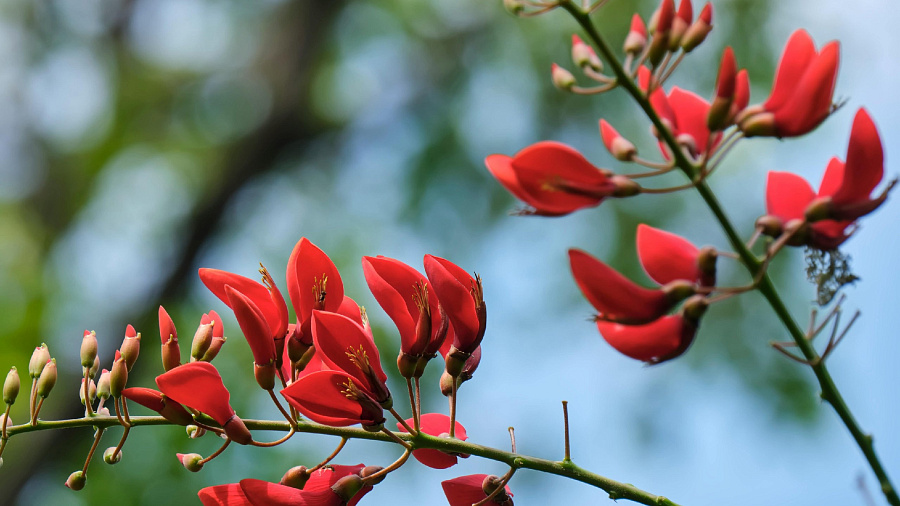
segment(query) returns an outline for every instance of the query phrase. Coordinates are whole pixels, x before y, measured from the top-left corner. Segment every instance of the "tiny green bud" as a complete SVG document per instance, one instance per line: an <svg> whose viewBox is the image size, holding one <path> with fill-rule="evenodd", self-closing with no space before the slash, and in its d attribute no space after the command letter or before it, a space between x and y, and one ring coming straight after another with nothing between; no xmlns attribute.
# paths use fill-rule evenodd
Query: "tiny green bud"
<svg viewBox="0 0 900 506"><path fill-rule="evenodd" d="M43 344L34 350L29 363L29 373L32 378L39 378L44 367L51 358L46 344Z"/></svg>
<svg viewBox="0 0 900 506"><path fill-rule="evenodd" d="M86 479L82 471L80 470L70 474L68 478L65 482L65 486L71 489L71 490L78 491L83 489L85 485Z"/></svg>
<svg viewBox="0 0 900 506"><path fill-rule="evenodd" d="M189 454L175 454L185 469L192 472L197 472L201 470L203 466L202 460L203 460L201 455L194 453Z"/></svg>
<svg viewBox="0 0 900 506"><path fill-rule="evenodd" d="M110 397L110 373L107 369L103 369L99 378L97 385L97 396L104 400Z"/></svg>
<svg viewBox="0 0 900 506"><path fill-rule="evenodd" d="M37 394L42 398L46 398L56 383L58 376L57 368L55 359L50 359L43 368L38 379L37 386Z"/></svg>
<svg viewBox="0 0 900 506"><path fill-rule="evenodd" d="M120 450L116 453L116 447L109 447L104 451L103 456L103 460L108 464L113 465L121 461L122 455L122 451Z"/></svg>
<svg viewBox="0 0 900 506"><path fill-rule="evenodd" d="M83 339L80 351L81 363L83 367L88 368L92 367L97 356L98 352L98 343L95 331L84 330Z"/></svg>
<svg viewBox="0 0 900 506"><path fill-rule="evenodd" d="M20 381L16 367L12 367L9 372L5 380L3 388L3 402L9 405L13 405L20 389Z"/></svg>
<svg viewBox="0 0 900 506"><path fill-rule="evenodd" d="M558 88L562 90L570 90L576 83L575 77L571 72L560 66L554 63L552 66L552 70L551 75L553 84Z"/></svg>
<svg viewBox="0 0 900 506"><path fill-rule="evenodd" d="M90 380L89 384L87 389L89 398L87 402L92 403L96 398L97 392L97 388L93 380ZM80 400L83 405L86 405L85 394L85 379L81 377L81 384L79 390L79 394Z"/></svg>
<svg viewBox="0 0 900 506"><path fill-rule="evenodd" d="M116 358L110 372L110 395L115 398L121 397L122 390L126 387L128 377L127 364L118 350L116 353Z"/></svg>

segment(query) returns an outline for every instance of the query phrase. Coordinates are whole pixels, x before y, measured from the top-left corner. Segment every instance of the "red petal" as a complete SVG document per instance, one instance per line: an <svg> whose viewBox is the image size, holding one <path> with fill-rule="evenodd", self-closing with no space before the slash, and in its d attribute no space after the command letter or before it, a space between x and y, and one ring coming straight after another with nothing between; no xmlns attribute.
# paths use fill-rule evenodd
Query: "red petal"
<svg viewBox="0 0 900 506"><path fill-rule="evenodd" d="M444 481L441 484L450 506L470 506L485 499L487 496L482 489L482 483L488 475L484 474L475 474L460 477ZM506 493L511 497L509 486L506 486Z"/></svg>
<svg viewBox="0 0 900 506"><path fill-rule="evenodd" d="M670 30L675 14L675 7L674 0L663 0L660 8L655 32L660 33L665 33Z"/></svg>
<svg viewBox="0 0 900 506"><path fill-rule="evenodd" d="M845 164L836 157L832 157L829 162L823 175L818 192L815 196L833 196L840 188L844 179L845 169Z"/></svg>
<svg viewBox="0 0 900 506"><path fill-rule="evenodd" d="M632 18L630 27L629 31L639 34L645 37L647 36L647 31L646 26L642 18L638 14L634 14Z"/></svg>
<svg viewBox="0 0 900 506"><path fill-rule="evenodd" d="M451 467L457 463L459 457L438 450L430 449L413 450L413 456L424 465L436 469L445 469ZM446 415L435 413L426 413L421 416L420 421L421 423L420 428L422 432L434 436L439 436L442 434L449 434L450 422L450 418ZM455 437L460 440L466 440L467 438L465 430L461 423L455 422ZM407 432L405 428L402 424L398 423L397 426L400 432ZM406 420L406 424L412 426L415 421L411 418Z"/></svg>
<svg viewBox="0 0 900 506"><path fill-rule="evenodd" d="M860 109L855 116L848 147L846 164L840 188L832 194L832 200L834 204L849 204L869 200L870 194L883 178L884 154L879 134L873 121L865 109Z"/></svg>
<svg viewBox="0 0 900 506"><path fill-rule="evenodd" d="M676 280L697 281L699 277L698 258L698 249L686 239L674 234L642 224L637 227L636 243L640 261L645 271L653 280L662 285Z"/></svg>
<svg viewBox="0 0 900 506"><path fill-rule="evenodd" d="M643 325L627 325L598 321L597 326L603 338L615 349L626 356L642 361L656 363L676 357L685 351L692 340L696 330L695 326L685 321L681 315L664 316L653 322Z"/></svg>
<svg viewBox="0 0 900 506"><path fill-rule="evenodd" d="M199 273L200 279L208 289L230 308L234 309L229 300L225 290L226 285L230 285L234 289L241 293L252 301L262 313L272 333L272 337L283 336L286 330L288 318L286 303L277 288L273 283L271 292L262 284L252 279L232 273L216 269L200 268Z"/></svg>
<svg viewBox="0 0 900 506"><path fill-rule="evenodd" d="M329 490L339 479L352 474L357 474L365 467L364 463L352 466L342 465L330 465L313 472L304 487L304 491L314 492L322 490ZM347 506L355 506L365 494L372 490L372 485L367 485L348 502Z"/></svg>
<svg viewBox="0 0 900 506"><path fill-rule="evenodd" d="M677 17L684 21L688 25L690 25L693 19L693 13L691 0L681 0L677 13Z"/></svg>
<svg viewBox="0 0 900 506"><path fill-rule="evenodd" d="M178 366L157 377L156 382L161 392L174 401L202 412L212 417L218 424L223 425L235 414L229 403L230 395L223 383L221 376L212 364L199 361Z"/></svg>
<svg viewBox="0 0 900 506"><path fill-rule="evenodd" d="M128 324L126 328L125 337L134 338L137 334L134 328L131 324Z"/></svg>
<svg viewBox="0 0 900 506"><path fill-rule="evenodd" d="M122 392L122 396L158 413L160 413L164 406L162 399L162 394L158 391L148 388L140 387L126 388Z"/></svg>
<svg viewBox="0 0 900 506"><path fill-rule="evenodd" d="M213 323L213 337L224 337L224 329L223 324L221 318L216 311L212 310L207 314L205 313L201 319L201 324L207 324L211 322Z"/></svg>
<svg viewBox="0 0 900 506"><path fill-rule="evenodd" d="M416 324L421 312L415 302L416 285L428 286L426 278L412 267L395 259L383 257L363 257L362 264L365 278L370 289L375 298L397 327L401 338L401 350L408 354L417 355L423 350L416 349ZM431 319L434 323L434 310Z"/></svg>
<svg viewBox="0 0 900 506"><path fill-rule="evenodd" d="M769 171L767 178L766 196L767 206L767 214L773 215L785 222L795 219L803 218L807 205L815 198L815 194L808 182L801 177L788 172Z"/></svg>
<svg viewBox="0 0 900 506"><path fill-rule="evenodd" d="M336 312L338 314L345 316L361 326L363 326L362 314L359 305L350 297L345 295L341 303Z"/></svg>
<svg viewBox="0 0 900 506"><path fill-rule="evenodd" d="M252 504L243 492L239 483L227 484L203 488L198 493L199 498L204 506L249 506Z"/></svg>
<svg viewBox="0 0 900 506"><path fill-rule="evenodd" d="M603 119L599 121L601 137L605 146L608 151L612 153L613 149L613 142L621 136L610 124Z"/></svg>
<svg viewBox="0 0 900 506"><path fill-rule="evenodd" d="M164 344L173 336L177 341L177 332L173 321L163 306L159 306L158 315L161 343Z"/></svg>
<svg viewBox="0 0 900 506"><path fill-rule="evenodd" d="M774 111L780 108L790 100L794 95L796 88L810 63L816 56L815 46L809 34L804 29L798 29L790 36L780 60L774 81L773 88L769 98L763 105L766 110Z"/></svg>
<svg viewBox="0 0 900 506"><path fill-rule="evenodd" d="M839 61L839 44L835 41L826 45L821 52L809 65L801 80L797 84L789 101L780 108L773 111L775 115L775 127L779 137L786 137L802 135L813 129L826 118L830 111L836 80Z"/></svg>
<svg viewBox="0 0 900 506"><path fill-rule="evenodd" d="M731 110L732 115L735 115L746 108L749 102L750 88L748 73L746 69L742 69L737 74L735 80L735 87Z"/></svg>
<svg viewBox="0 0 900 506"><path fill-rule="evenodd" d="M656 87L649 98L651 104L656 112L660 115L661 119L667 120L675 132L678 128L678 121L676 115L669 102L670 101L661 87ZM638 68L638 77L639 87L646 92L648 88L650 80L650 70L643 66Z"/></svg>
<svg viewBox="0 0 900 506"><path fill-rule="evenodd" d="M349 318L339 314L326 312L317 310L312 312L312 333L317 355L321 354L322 361L330 368L343 371L357 379L357 383L372 392L376 391L376 385L370 385L367 377L361 373L360 367L350 359L349 351L357 352L360 348L383 384L387 380L387 376L382 369L378 349L367 332L358 324Z"/></svg>
<svg viewBox="0 0 900 506"><path fill-rule="evenodd" d="M287 280L289 295L296 312L298 324L307 321L310 317L313 309L322 309L327 311L336 312L343 302L344 292L342 280L338 271L331 259L320 249L307 239L303 237L294 248L288 262L287 273ZM325 288L324 301L320 302L316 299L318 292L316 284L321 283L323 279L327 281Z"/></svg>
<svg viewBox="0 0 900 506"><path fill-rule="evenodd" d="M662 290L651 290L638 286L604 263L580 250L570 248L569 253L571 269L575 280L583 294L599 313L607 319L644 321L656 319L667 311L671 305Z"/></svg>
<svg viewBox="0 0 900 506"><path fill-rule="evenodd" d="M711 3L707 2L704 6L699 16L698 15L698 20L702 20L704 22L708 25L712 25L712 8Z"/></svg>
<svg viewBox="0 0 900 506"><path fill-rule="evenodd" d="M593 165L574 149L564 144L550 141L543 141L524 148L510 162L510 168L515 174L521 193L520 198L543 213L553 215L566 214L585 207L596 206L610 193L614 190L607 175Z"/></svg>
<svg viewBox="0 0 900 506"><path fill-rule="evenodd" d="M275 358L276 351L271 331L262 312L252 300L229 285L225 285L225 290L230 306L233 310L243 333L249 344L254 357L254 362L259 365L267 365L272 363Z"/></svg>
<svg viewBox="0 0 900 506"><path fill-rule="evenodd" d="M710 134L707 124L710 105L706 100L691 92L674 87L667 98L675 115L677 124L676 135L688 134L694 139L696 147L698 153L705 153ZM717 134L710 147L715 147L721 134Z"/></svg>
<svg viewBox="0 0 900 506"><path fill-rule="evenodd" d="M425 271L440 305L447 315L453 327L457 341L466 348L477 345L480 323L476 306L471 290L475 287L476 282L470 275L458 266L445 259L430 255L425 255L424 260Z"/></svg>
<svg viewBox="0 0 900 506"><path fill-rule="evenodd" d="M360 403L347 398L344 394L344 384L348 381L353 381L351 377L342 371L319 371L304 376L281 391L282 395L296 408L303 414L316 422L332 426L346 426L362 423L369 425L375 424L374 416L366 416Z"/></svg>

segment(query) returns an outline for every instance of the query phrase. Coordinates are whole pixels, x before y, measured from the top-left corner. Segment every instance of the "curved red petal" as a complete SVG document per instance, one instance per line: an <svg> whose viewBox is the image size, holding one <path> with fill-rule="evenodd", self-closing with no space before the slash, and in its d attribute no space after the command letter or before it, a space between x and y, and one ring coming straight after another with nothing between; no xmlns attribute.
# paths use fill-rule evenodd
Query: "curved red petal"
<svg viewBox="0 0 900 506"><path fill-rule="evenodd" d="M359 423L374 424L373 417L367 417L360 403L347 398L344 394L346 381L353 381L349 375L342 371L317 371L302 377L281 391L286 400L304 415L316 422L332 426L347 426Z"/></svg>
<svg viewBox="0 0 900 506"><path fill-rule="evenodd" d="M126 328L125 337L133 338L137 336L136 330L134 328L131 324L128 324Z"/></svg>
<svg viewBox="0 0 900 506"><path fill-rule="evenodd" d="M727 99L732 98L735 92L736 80L736 64L733 51L731 47L727 46L724 51L722 57L716 83L716 96Z"/></svg>
<svg viewBox="0 0 900 506"><path fill-rule="evenodd" d="M815 193L807 181L801 177L789 172L770 171L767 177L766 196L767 214L773 215L785 222L795 219L803 218L806 208L815 197Z"/></svg>
<svg viewBox="0 0 900 506"><path fill-rule="evenodd" d="M147 408L159 413L163 410L164 405L161 392L149 388L139 387L133 387L131 388L127 388L122 391L122 396Z"/></svg>
<svg viewBox="0 0 900 506"><path fill-rule="evenodd" d="M818 56L813 59L794 90L790 100L774 112L775 128L779 137L798 136L809 132L821 123L830 112L836 80L839 61L839 44L835 41L826 45Z"/></svg>
<svg viewBox="0 0 900 506"><path fill-rule="evenodd" d="M160 333L161 343L164 344L173 336L177 341L177 332L174 323L169 315L162 305L160 305L158 311L158 316Z"/></svg>
<svg viewBox="0 0 900 506"><path fill-rule="evenodd" d="M633 32L645 37L647 36L647 31L646 26L643 20L640 15L635 13L632 18L629 30L631 32Z"/></svg>
<svg viewBox="0 0 900 506"><path fill-rule="evenodd" d="M221 318L216 311L212 310L208 314L204 314L201 320L201 324L207 324L211 322L213 323L213 337L224 337L224 328L223 323Z"/></svg>
<svg viewBox="0 0 900 506"><path fill-rule="evenodd" d="M230 394L223 384L221 376L214 366L207 362L198 361L178 366L161 375L156 378L157 385L161 392L174 401L202 412L212 417L218 424L223 425L235 414L230 405Z"/></svg>
<svg viewBox="0 0 900 506"><path fill-rule="evenodd" d="M449 319L454 331L456 338L465 348L474 343L478 338L480 323L475 301L471 292L476 283L473 277L458 266L445 259L431 255L425 255L424 260L425 271L439 303Z"/></svg>
<svg viewBox="0 0 900 506"><path fill-rule="evenodd" d="M524 148L513 157L510 164L522 191L528 197L522 200L547 214L566 214L582 208L597 205L615 189L607 175L592 164L576 150L562 143L550 141L543 141Z"/></svg>
<svg viewBox="0 0 900 506"><path fill-rule="evenodd" d="M358 474L366 466L363 464L349 466L347 465L330 465L313 472L304 486L303 490L311 492L315 492L323 490L329 490L339 479L352 474ZM362 498L366 494L374 488L370 485L365 485L347 504L347 506L355 506Z"/></svg>
<svg viewBox="0 0 900 506"><path fill-rule="evenodd" d="M325 253L306 238L302 238L295 246L289 259L287 269L287 282L290 299L296 312L298 324L307 321L314 309L319 309L336 312L343 302L344 292L342 280L336 266ZM319 289L324 282L324 291Z"/></svg>
<svg viewBox="0 0 900 506"><path fill-rule="evenodd" d="M671 305L662 290L651 290L638 286L604 263L580 250L570 248L569 253L571 269L575 280L583 294L604 318L618 320L637 320L642 321L655 319L667 311Z"/></svg>
<svg viewBox="0 0 900 506"><path fill-rule="evenodd" d="M641 223L637 229L636 245L640 262L645 271L653 280L662 285L677 280L697 281L700 275L698 265L698 248L682 237Z"/></svg>
<svg viewBox="0 0 900 506"><path fill-rule="evenodd" d="M341 303L336 312L338 314L345 316L361 326L365 325L362 318L362 312L360 306L350 297L345 295Z"/></svg>
<svg viewBox="0 0 900 506"><path fill-rule="evenodd" d="M613 149L613 141L622 136L605 120L600 118L599 122L601 137L605 147L608 151L612 153Z"/></svg>
<svg viewBox="0 0 900 506"><path fill-rule="evenodd" d="M674 86L668 97L668 101L675 115L677 124L676 135L689 135L693 138L698 153L705 153L710 134L707 124L710 105L707 101L695 94ZM715 147L721 134L717 134L710 147Z"/></svg>
<svg viewBox="0 0 900 506"><path fill-rule="evenodd" d="M199 498L204 506L250 506L252 504L243 492L239 483L227 484L203 488L198 493Z"/></svg>
<svg viewBox="0 0 900 506"><path fill-rule="evenodd" d="M780 108L790 100L794 95L796 88L810 63L816 56L815 46L809 34L804 29L797 29L790 37L782 54L776 73L770 98L762 105L767 111L774 111Z"/></svg>
<svg viewBox="0 0 900 506"><path fill-rule="evenodd" d="M401 350L411 355L416 342L416 323L420 315L420 311L414 299L417 283L427 287L427 281L423 275L409 265L394 259L385 257L363 257L362 262L364 276L372 294L397 327L401 338Z"/></svg>
<svg viewBox="0 0 900 506"><path fill-rule="evenodd" d="M845 164L836 157L832 157L829 161L820 184L819 190L816 196L820 197L827 196L833 196L840 188L844 180L845 168Z"/></svg>
<svg viewBox="0 0 900 506"><path fill-rule="evenodd" d="M696 327L688 322L681 315L664 316L653 322L642 325L627 325L598 321L597 326L602 337L617 351L629 357L646 362L656 363L676 357L685 351L693 338Z"/></svg>
<svg viewBox="0 0 900 506"><path fill-rule="evenodd" d="M732 115L735 115L746 108L749 104L750 92L750 87L748 71L745 69L741 69L736 75L734 92L731 110Z"/></svg>
<svg viewBox="0 0 900 506"><path fill-rule="evenodd" d="M424 465L436 469L445 469L451 467L457 463L459 457L437 450L431 449L413 450L413 456ZM446 415L438 413L426 413L421 416L420 421L421 423L420 428L422 432L434 436L439 436L442 434L449 434L450 422L450 418ZM467 436L464 428L461 423L455 422L455 435L456 439L466 440ZM397 426L399 431L403 432L407 432L406 428L398 422ZM413 426L414 420L412 418L405 420L409 426Z"/></svg>
<svg viewBox="0 0 900 506"><path fill-rule="evenodd" d="M262 312L250 298L226 284L225 291L229 301L229 305L233 310L240 327L251 349L254 358L254 362L258 365L269 365L275 360L276 350L271 331Z"/></svg>
<svg viewBox="0 0 900 506"><path fill-rule="evenodd" d="M252 301L262 313L272 333L272 337L276 337L277 332L281 330L282 337L287 324L287 308L283 298L273 283L273 292L269 291L264 285L252 279L236 274L216 269L202 268L199 271L199 276L204 285L218 298L230 308L234 309L227 295L225 287L229 285Z"/></svg>
<svg viewBox="0 0 900 506"><path fill-rule="evenodd" d="M487 496L482 489L482 483L488 475L484 474L474 474L443 481L441 484L450 506L470 506L485 499ZM506 493L510 496L514 495L510 491L509 486L506 486Z"/></svg>
<svg viewBox="0 0 900 506"><path fill-rule="evenodd" d="M349 318L340 314L315 310L312 314L312 334L317 354L321 354L322 361L330 368L341 370L354 377L366 388L372 392L376 391L376 385L370 385L369 380L361 371L360 366L351 358L351 354L358 359L365 358L383 384L387 380L387 376L382 369L378 350L370 335L358 324Z"/></svg>
<svg viewBox="0 0 900 506"><path fill-rule="evenodd" d="M854 119L849 142L844 173L839 189L832 194L832 200L834 204L850 204L862 201L868 200L872 191L881 182L884 172L884 157L881 139L874 123L865 109L859 109Z"/></svg>

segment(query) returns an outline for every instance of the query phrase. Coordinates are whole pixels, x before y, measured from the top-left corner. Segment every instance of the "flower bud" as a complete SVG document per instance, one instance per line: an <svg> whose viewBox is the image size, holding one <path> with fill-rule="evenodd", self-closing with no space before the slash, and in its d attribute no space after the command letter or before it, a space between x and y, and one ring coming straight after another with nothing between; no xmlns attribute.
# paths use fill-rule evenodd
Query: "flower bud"
<svg viewBox="0 0 900 506"><path fill-rule="evenodd" d="M95 356L94 362L90 369L88 370L88 374L91 379L93 379L97 374L100 370L100 363L99 356Z"/></svg>
<svg viewBox="0 0 900 506"><path fill-rule="evenodd" d="M2 392L3 402L9 405L13 405L20 390L20 379L18 375L16 367L13 366L8 373L4 383Z"/></svg>
<svg viewBox="0 0 900 506"><path fill-rule="evenodd" d="M187 454L181 454L179 453L175 455L179 461L183 466L186 469L191 472L197 472L201 470L203 466L202 459L204 458L200 455L195 453Z"/></svg>
<svg viewBox="0 0 900 506"><path fill-rule="evenodd" d="M109 408L105 407L104 407L97 409L96 414L99 416L110 416L110 413Z"/></svg>
<svg viewBox="0 0 900 506"><path fill-rule="evenodd" d="M39 378L44 367L51 359L47 345L42 343L40 347L35 348L29 363L29 373L32 378Z"/></svg>
<svg viewBox="0 0 900 506"><path fill-rule="evenodd" d="M745 114L738 126L743 132L746 137L759 136L776 136L777 132L774 113L769 112L754 114L749 115ZM745 112L750 109L745 109Z"/></svg>
<svg viewBox="0 0 900 506"><path fill-rule="evenodd" d="M304 466L297 466L290 469L284 474L279 483L279 484L298 489L303 489L310 476L308 469Z"/></svg>
<svg viewBox="0 0 900 506"><path fill-rule="evenodd" d="M340 479L331 487L332 491L345 502L349 502L365 485L365 483L361 477L355 474L351 474Z"/></svg>
<svg viewBox="0 0 900 506"><path fill-rule="evenodd" d="M419 357L407 354L402 351L398 354L397 364L400 375L405 378L414 378L419 361Z"/></svg>
<svg viewBox="0 0 900 506"><path fill-rule="evenodd" d="M641 188L639 184L630 178L620 175L615 175L610 177L610 181L615 185L615 189L612 193L612 197L622 198L634 196L640 194Z"/></svg>
<svg viewBox="0 0 900 506"><path fill-rule="evenodd" d="M524 4L518 0L503 0L503 4L505 9L513 15L517 15L524 10Z"/></svg>
<svg viewBox="0 0 900 506"><path fill-rule="evenodd" d="M443 396L449 397L452 393L452 389L453 385L454 377L447 373L446 369L442 374L440 381L440 389ZM459 386L459 383L456 385Z"/></svg>
<svg viewBox="0 0 900 506"><path fill-rule="evenodd" d="M553 85L562 90L570 90L576 83L575 78L571 72L554 63L552 66L551 74Z"/></svg>
<svg viewBox="0 0 900 506"><path fill-rule="evenodd" d="M603 67L602 62L596 54L592 47L582 41L578 36L573 34L572 39L572 47L571 54L573 62L575 65L581 68L589 67L593 70L598 72L602 71Z"/></svg>
<svg viewBox="0 0 900 506"><path fill-rule="evenodd" d="M697 258L698 269L700 274L700 286L710 287L715 286L716 278L716 265L718 254L715 248L709 246L705 246L699 250Z"/></svg>
<svg viewBox="0 0 900 506"><path fill-rule="evenodd" d="M669 41L669 50L674 52L678 50L682 38L692 21L693 15L691 0L681 0L676 16L673 19L668 39Z"/></svg>
<svg viewBox="0 0 900 506"><path fill-rule="evenodd" d="M104 400L110 397L111 393L110 386L110 373L107 369L103 369L97 383L97 396Z"/></svg>
<svg viewBox="0 0 900 506"><path fill-rule="evenodd" d="M833 219L832 207L833 208L831 196L824 196L812 200L805 210L804 214L806 221L812 223L827 219Z"/></svg>
<svg viewBox="0 0 900 506"><path fill-rule="evenodd" d="M56 383L58 375L56 363L56 359L50 359L44 366L38 379L37 386L37 394L42 398L46 398Z"/></svg>
<svg viewBox="0 0 900 506"><path fill-rule="evenodd" d="M0 413L0 430L1 432L4 427L5 424L5 428L8 428L14 425L14 424L11 418L5 413Z"/></svg>
<svg viewBox="0 0 900 506"><path fill-rule="evenodd" d="M214 322L210 322L206 324L200 324L192 340L191 353L191 361L196 361L201 360L212 344Z"/></svg>
<svg viewBox="0 0 900 506"><path fill-rule="evenodd" d="M127 368L130 372L136 361L139 355L141 339L141 334L136 332L132 325L129 324L126 329L125 337L120 350L121 356L126 359Z"/></svg>
<svg viewBox="0 0 900 506"><path fill-rule="evenodd" d="M121 449L116 453L116 447L109 447L104 451L103 456L103 460L108 464L113 465L121 461L122 453Z"/></svg>
<svg viewBox="0 0 900 506"><path fill-rule="evenodd" d="M86 402L85 397L85 378L81 378L81 384L79 390L79 397L82 404L85 405L88 403L92 403L96 397L97 393L97 388L93 380L90 380L87 389L89 398Z"/></svg>
<svg viewBox="0 0 900 506"><path fill-rule="evenodd" d="M633 143L623 137L605 120L601 119L599 124L600 128L601 137L607 150L618 160L623 161L630 161L636 156L637 150Z"/></svg>
<svg viewBox="0 0 900 506"><path fill-rule="evenodd" d="M687 30L681 40L681 47L685 53L690 52L702 43L712 29L712 9L711 4L707 2L698 17L694 22Z"/></svg>
<svg viewBox="0 0 900 506"><path fill-rule="evenodd" d="M200 427L196 425L186 425L185 427L186 433L190 439L197 439L201 437L206 434L206 429Z"/></svg>
<svg viewBox="0 0 900 506"><path fill-rule="evenodd" d="M172 336L162 345L161 350L162 361L165 372L181 365L180 349L177 338L178 337Z"/></svg>
<svg viewBox="0 0 900 506"><path fill-rule="evenodd" d="M200 361L211 362L218 354L226 340L225 336L213 336L212 340L209 347L200 359Z"/></svg>
<svg viewBox="0 0 900 506"><path fill-rule="evenodd" d="M640 15L634 14L632 18L630 29L624 41L623 48L626 53L634 56L642 52L646 46L647 40L647 29Z"/></svg>
<svg viewBox="0 0 900 506"><path fill-rule="evenodd" d="M709 304L705 296L699 295L694 295L685 301L684 305L682 307L682 312L685 318L695 323L698 323L700 319L707 309Z"/></svg>
<svg viewBox="0 0 900 506"><path fill-rule="evenodd" d="M125 361L121 356L120 352L117 349L115 361L110 372L110 393L112 397L117 398L121 396L122 391L125 387L127 383L128 375L127 365Z"/></svg>
<svg viewBox="0 0 900 506"><path fill-rule="evenodd" d="M85 485L86 479L82 471L81 470L71 473L65 482L65 486L71 489L71 490L78 491L83 489Z"/></svg>
<svg viewBox="0 0 900 506"><path fill-rule="evenodd" d="M778 237L784 232L784 225L781 219L773 215L764 215L757 219L755 224L756 228L760 229L762 234L771 237Z"/></svg>
<svg viewBox="0 0 900 506"><path fill-rule="evenodd" d="M83 367L90 368L93 364L98 352L98 344L95 331L84 330L83 339L80 350L81 363Z"/></svg>
<svg viewBox="0 0 900 506"><path fill-rule="evenodd" d="M275 386L276 370L274 363L271 363L263 365L254 364L254 372L255 378L260 387L265 390L273 390Z"/></svg>

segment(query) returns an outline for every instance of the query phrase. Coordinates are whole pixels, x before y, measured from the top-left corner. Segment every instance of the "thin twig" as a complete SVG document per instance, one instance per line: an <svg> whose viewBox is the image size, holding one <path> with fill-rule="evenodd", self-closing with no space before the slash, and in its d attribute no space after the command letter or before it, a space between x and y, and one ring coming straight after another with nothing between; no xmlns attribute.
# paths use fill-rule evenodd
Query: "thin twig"
<svg viewBox="0 0 900 506"><path fill-rule="evenodd" d="M308 475L319 469L320 469L326 465L338 455L348 441L348 437L342 437L341 441L335 450L325 459L317 465L311 469L307 470Z"/></svg>

